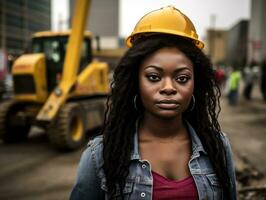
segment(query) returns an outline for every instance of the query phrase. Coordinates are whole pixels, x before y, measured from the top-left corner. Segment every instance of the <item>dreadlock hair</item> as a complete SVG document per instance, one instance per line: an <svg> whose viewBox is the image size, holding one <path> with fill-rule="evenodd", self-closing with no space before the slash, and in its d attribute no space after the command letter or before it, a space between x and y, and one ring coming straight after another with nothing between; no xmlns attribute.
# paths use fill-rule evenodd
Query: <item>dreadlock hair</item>
<svg viewBox="0 0 266 200"><path fill-rule="evenodd" d="M101 133L103 134L103 155L104 163L103 167L107 180L107 184L108 190L112 197L118 188L122 197L123 195L122 190L125 184L125 180L129 173L130 160L131 152L133 148L133 140L136 129L135 124L137 119L143 115L144 109L137 111L134 107L134 96L139 94L139 90L138 75L140 66L143 60L161 48L176 48L183 52L192 62L194 67L194 95L196 102L194 109L192 111L183 113L183 118L187 120L193 127L198 135L203 145L214 168L224 192L225 199L230 199L230 179L227 171L225 153L225 149L221 137L221 133L220 126L218 122L218 115L220 111L220 105L219 98L221 95L218 85L215 79L214 72L210 61L201 50L196 47L192 40L167 34L158 34L145 37L139 37L121 59L114 72L114 76L111 85L111 94L108 98L107 105L107 110L105 115L104 126Z"/></svg>

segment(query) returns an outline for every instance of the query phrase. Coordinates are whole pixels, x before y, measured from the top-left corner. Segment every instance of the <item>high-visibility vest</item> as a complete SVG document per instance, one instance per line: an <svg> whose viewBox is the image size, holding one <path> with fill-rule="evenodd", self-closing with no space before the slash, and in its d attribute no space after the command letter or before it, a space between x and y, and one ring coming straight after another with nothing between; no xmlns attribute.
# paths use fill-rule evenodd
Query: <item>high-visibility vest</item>
<svg viewBox="0 0 266 200"><path fill-rule="evenodd" d="M230 78L229 89L232 90L237 90L238 88L241 76L240 72L239 71L235 71L231 73Z"/></svg>

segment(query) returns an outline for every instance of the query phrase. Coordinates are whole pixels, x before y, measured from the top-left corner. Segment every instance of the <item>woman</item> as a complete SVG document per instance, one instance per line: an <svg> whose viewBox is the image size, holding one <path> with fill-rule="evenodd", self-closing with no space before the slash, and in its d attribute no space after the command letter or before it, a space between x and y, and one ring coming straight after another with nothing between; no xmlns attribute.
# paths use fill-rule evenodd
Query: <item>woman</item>
<svg viewBox="0 0 266 200"><path fill-rule="evenodd" d="M214 72L208 59L201 50L203 43L198 40L195 28L190 20L182 13L173 7L169 6L147 14L139 21L127 42L129 49L123 57L115 70L111 94L108 104L104 127L101 135L91 140L81 159L79 168L77 181L71 195L71 199L189 199L216 199L236 199L235 182L235 177L230 146L226 137L221 131L217 119L220 108L219 103L220 91L214 77Z"/></svg>

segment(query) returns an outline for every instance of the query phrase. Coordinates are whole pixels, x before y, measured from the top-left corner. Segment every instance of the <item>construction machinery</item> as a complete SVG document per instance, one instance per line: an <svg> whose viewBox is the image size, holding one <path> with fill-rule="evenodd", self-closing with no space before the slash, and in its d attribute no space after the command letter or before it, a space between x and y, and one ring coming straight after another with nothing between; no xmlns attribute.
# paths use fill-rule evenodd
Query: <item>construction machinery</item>
<svg viewBox="0 0 266 200"><path fill-rule="evenodd" d="M71 31L62 33L42 32L34 34L32 41L32 52L21 56L15 61L12 67L12 71L14 90L14 99L3 102L0 106L0 138L5 142L15 142L27 139L31 125L36 125L45 129L52 144L57 148L67 150L72 150L78 148L84 143L87 130L101 126L103 122L105 109L106 98L109 91L108 66L106 63L93 60L91 46L91 34L84 31L90 0L77 0L73 19Z"/></svg>

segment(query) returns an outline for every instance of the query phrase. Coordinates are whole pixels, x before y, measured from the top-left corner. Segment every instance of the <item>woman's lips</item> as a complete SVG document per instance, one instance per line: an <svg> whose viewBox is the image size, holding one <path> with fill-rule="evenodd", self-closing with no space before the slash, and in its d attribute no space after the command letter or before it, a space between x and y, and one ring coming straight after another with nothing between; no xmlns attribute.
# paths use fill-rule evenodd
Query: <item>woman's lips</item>
<svg viewBox="0 0 266 200"><path fill-rule="evenodd" d="M171 110L177 109L180 105L177 101L173 100L162 100L156 103L156 104L160 109Z"/></svg>

